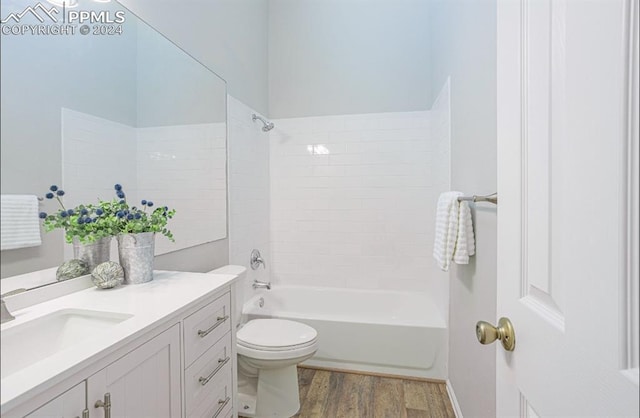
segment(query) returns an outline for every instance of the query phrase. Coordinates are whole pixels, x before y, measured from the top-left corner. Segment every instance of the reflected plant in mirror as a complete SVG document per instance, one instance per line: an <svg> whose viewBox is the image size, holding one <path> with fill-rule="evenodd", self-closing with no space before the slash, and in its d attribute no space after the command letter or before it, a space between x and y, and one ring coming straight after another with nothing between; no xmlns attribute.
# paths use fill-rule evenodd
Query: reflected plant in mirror
<svg viewBox="0 0 640 418"><path fill-rule="evenodd" d="M71 243L76 239L81 243L85 244L94 242L103 238L109 237L113 235L113 231L106 226L108 215L100 205L86 204L80 204L73 208L66 209L63 201L64 191L53 184L45 196L46 199L51 200L55 199L60 208L54 214L48 214L45 212L40 212L40 217L43 221L44 231L50 232L56 229L63 229L65 233L65 239L67 243Z"/></svg>

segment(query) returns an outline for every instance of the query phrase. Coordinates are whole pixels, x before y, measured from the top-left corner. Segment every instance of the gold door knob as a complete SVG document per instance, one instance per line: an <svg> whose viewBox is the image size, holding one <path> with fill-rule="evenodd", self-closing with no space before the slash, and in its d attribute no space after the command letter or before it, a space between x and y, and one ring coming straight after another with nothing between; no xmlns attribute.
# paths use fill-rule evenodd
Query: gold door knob
<svg viewBox="0 0 640 418"><path fill-rule="evenodd" d="M482 344L491 344L496 340L500 340L504 349L507 351L513 351L515 347L515 332L511 321L507 318L504 317L499 319L498 328L489 323L484 321L479 321L476 325L476 334L478 341Z"/></svg>

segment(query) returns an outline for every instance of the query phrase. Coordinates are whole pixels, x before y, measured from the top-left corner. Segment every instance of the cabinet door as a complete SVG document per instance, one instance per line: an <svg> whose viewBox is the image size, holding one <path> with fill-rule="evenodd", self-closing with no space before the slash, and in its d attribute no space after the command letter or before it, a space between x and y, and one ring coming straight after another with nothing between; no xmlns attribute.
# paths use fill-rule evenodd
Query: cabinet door
<svg viewBox="0 0 640 418"><path fill-rule="evenodd" d="M105 408L100 406L96 407L96 401L105 401L105 394L110 393L110 418L128 417L133 418L146 418L181 417L180 362L180 339L179 325L177 324L135 349L88 379L88 407L91 412L91 418L105 418Z"/></svg>
<svg viewBox="0 0 640 418"><path fill-rule="evenodd" d="M29 414L24 418L61 418L79 418L83 416L83 411L86 407L86 381L82 382L73 387Z"/></svg>

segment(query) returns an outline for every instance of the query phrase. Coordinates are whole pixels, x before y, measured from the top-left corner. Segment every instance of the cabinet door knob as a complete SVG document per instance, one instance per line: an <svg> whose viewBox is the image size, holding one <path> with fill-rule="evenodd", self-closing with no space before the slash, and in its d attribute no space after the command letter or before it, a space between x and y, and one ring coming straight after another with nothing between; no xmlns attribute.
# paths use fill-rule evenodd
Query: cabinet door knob
<svg viewBox="0 0 640 418"><path fill-rule="evenodd" d="M94 407L96 408L100 408L100 407L104 408L104 418L111 418L111 397L110 393L105 393L104 396L104 400L99 400L95 402Z"/></svg>

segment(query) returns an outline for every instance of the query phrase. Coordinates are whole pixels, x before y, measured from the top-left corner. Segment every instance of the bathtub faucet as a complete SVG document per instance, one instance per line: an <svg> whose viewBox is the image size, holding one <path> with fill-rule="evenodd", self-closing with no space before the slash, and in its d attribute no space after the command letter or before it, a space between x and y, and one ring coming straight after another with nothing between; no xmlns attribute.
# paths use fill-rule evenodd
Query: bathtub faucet
<svg viewBox="0 0 640 418"><path fill-rule="evenodd" d="M271 283L269 282L263 282L256 280L254 280L253 285L252 284L253 289L265 288L268 290L272 289L271 288Z"/></svg>

